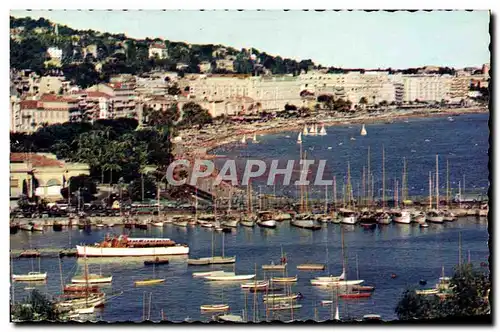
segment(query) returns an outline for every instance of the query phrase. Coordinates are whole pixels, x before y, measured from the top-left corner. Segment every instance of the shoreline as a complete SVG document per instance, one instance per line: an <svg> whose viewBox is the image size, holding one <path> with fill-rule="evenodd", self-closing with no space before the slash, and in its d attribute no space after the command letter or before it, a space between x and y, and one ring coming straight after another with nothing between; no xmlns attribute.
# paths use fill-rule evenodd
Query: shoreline
<svg viewBox="0 0 500 332"><path fill-rule="evenodd" d="M402 112L381 114L377 116L365 116L350 118L328 118L319 120L317 119L293 119L284 123L278 123L275 127L250 130L236 130L226 136L212 139L204 142L203 147L207 149L203 156L209 158L213 158L217 156L210 153L217 148L238 141L241 135L255 135L275 133L300 129L305 125L309 123L322 123L328 127L342 125L377 123L389 121L393 122L401 119L418 118L431 118L457 115L476 114L489 113L488 108L475 108L439 109L434 110L432 109L426 109L412 110L408 112Z"/></svg>

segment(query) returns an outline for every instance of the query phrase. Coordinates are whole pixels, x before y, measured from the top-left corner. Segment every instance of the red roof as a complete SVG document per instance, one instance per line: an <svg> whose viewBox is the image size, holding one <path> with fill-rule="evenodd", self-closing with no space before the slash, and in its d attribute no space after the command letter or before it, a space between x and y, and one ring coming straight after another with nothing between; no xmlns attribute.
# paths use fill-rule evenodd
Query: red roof
<svg viewBox="0 0 500 332"><path fill-rule="evenodd" d="M63 96L59 96L54 94L44 94L40 97L40 101L47 102L67 102L71 103L72 102L76 102L76 100L71 98L64 98Z"/></svg>
<svg viewBox="0 0 500 332"><path fill-rule="evenodd" d="M101 98L99 97L107 98L111 98L111 96L110 95L103 92L97 91L91 91L81 90L73 93L75 95L87 95L88 97Z"/></svg>
<svg viewBox="0 0 500 332"><path fill-rule="evenodd" d="M154 43L149 47L151 48L166 49L166 46L164 44L160 43Z"/></svg>
<svg viewBox="0 0 500 332"><path fill-rule="evenodd" d="M10 153L10 162L17 162L30 161L34 167L63 167L64 163L55 159L49 158L45 156L34 153Z"/></svg>
<svg viewBox="0 0 500 332"><path fill-rule="evenodd" d="M36 100L24 100L20 101L20 108L23 109L37 109L38 107L38 101Z"/></svg>

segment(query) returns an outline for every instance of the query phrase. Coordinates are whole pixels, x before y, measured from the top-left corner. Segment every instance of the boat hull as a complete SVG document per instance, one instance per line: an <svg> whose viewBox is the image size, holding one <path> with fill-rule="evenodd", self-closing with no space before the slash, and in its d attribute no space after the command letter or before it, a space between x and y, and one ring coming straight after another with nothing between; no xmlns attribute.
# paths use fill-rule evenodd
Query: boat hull
<svg viewBox="0 0 500 332"><path fill-rule="evenodd" d="M137 256L150 256L173 255L185 255L189 253L189 247L180 245L175 246L161 247L128 248L113 248L86 246L80 246L76 245L78 256L97 257L114 257Z"/></svg>
<svg viewBox="0 0 500 332"><path fill-rule="evenodd" d="M321 226L315 222L316 221L309 219L305 219L307 220L293 220L289 223L292 225L299 228L309 229L313 230L317 230L321 229Z"/></svg>
<svg viewBox="0 0 500 332"><path fill-rule="evenodd" d="M274 220L267 220L263 221L258 221L257 223L260 227L267 228L276 228L276 221Z"/></svg>
<svg viewBox="0 0 500 332"><path fill-rule="evenodd" d="M41 274L37 274L19 275L12 275L13 282L14 281L43 281L47 279L47 273L39 273Z"/></svg>
<svg viewBox="0 0 500 332"><path fill-rule="evenodd" d="M297 265L297 270L323 270L325 269L325 265L323 264L300 264L302 265Z"/></svg>
<svg viewBox="0 0 500 332"><path fill-rule="evenodd" d="M165 282L166 279L150 279L152 280L135 281L134 284L136 286L144 286L158 284Z"/></svg>
<svg viewBox="0 0 500 332"><path fill-rule="evenodd" d="M77 284L87 284L110 283L112 282L112 276L107 277L105 276L88 277L87 279L83 276L76 276L78 277L73 277L71 280L72 283Z"/></svg>
<svg viewBox="0 0 500 332"><path fill-rule="evenodd" d="M255 277L255 274L247 275L219 275L215 274L213 275L205 276L204 279L212 281L234 281L247 280L251 279Z"/></svg>
<svg viewBox="0 0 500 332"><path fill-rule="evenodd" d="M346 224L348 224L352 225L356 223L356 217L352 216L348 217L342 217L341 222L341 223Z"/></svg>

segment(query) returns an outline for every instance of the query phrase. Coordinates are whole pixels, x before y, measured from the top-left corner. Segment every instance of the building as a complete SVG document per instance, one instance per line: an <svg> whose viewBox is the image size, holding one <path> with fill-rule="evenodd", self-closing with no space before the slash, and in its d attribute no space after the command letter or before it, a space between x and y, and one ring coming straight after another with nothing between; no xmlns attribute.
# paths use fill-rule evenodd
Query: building
<svg viewBox="0 0 500 332"><path fill-rule="evenodd" d="M157 57L160 59L166 59L168 56L168 52L166 47L164 43L153 43L149 48L149 58L153 58Z"/></svg>
<svg viewBox="0 0 500 332"><path fill-rule="evenodd" d="M11 127L11 131L16 132L32 133L39 129L44 124L50 125L64 123L70 121L71 118L80 114L80 110L77 99L75 99L48 94L46 94L35 100L29 100L13 101L11 107L12 111L11 116L15 118L11 120L11 124L15 127Z"/></svg>
<svg viewBox="0 0 500 332"><path fill-rule="evenodd" d="M47 53L48 55L51 59L62 60L62 56L63 54L62 49L55 47L50 47L47 49Z"/></svg>
<svg viewBox="0 0 500 332"><path fill-rule="evenodd" d="M61 193L61 189L68 185L68 181L71 177L81 175L89 175L89 166L81 163L73 163L57 160L56 156L52 154L32 153L10 153L10 200L18 199L22 196L32 197L37 196L50 202L62 199Z"/></svg>
<svg viewBox="0 0 500 332"><path fill-rule="evenodd" d="M404 102L424 101L429 102L433 101L438 102L442 100L450 100L452 77L449 75L403 75L401 79L404 86L404 96L403 98Z"/></svg>
<svg viewBox="0 0 500 332"><path fill-rule="evenodd" d="M77 91L72 94L73 98L77 99L80 110L80 117L71 119L73 121L89 121L91 122L100 119L106 119L110 118L110 104L111 96L103 92L97 91L90 91L80 90L82 91Z"/></svg>
<svg viewBox="0 0 500 332"><path fill-rule="evenodd" d="M85 90L88 92L100 92L110 96L107 114L107 118L120 118L122 117L137 118L137 100L136 85L135 81L130 81L128 82L120 82L100 83Z"/></svg>
<svg viewBox="0 0 500 332"><path fill-rule="evenodd" d="M97 59L98 54L98 50L97 46L98 45L92 44L83 48L83 58L85 58L88 56L86 55L91 55L93 57Z"/></svg>
<svg viewBox="0 0 500 332"><path fill-rule="evenodd" d="M225 70L230 72L234 72L234 59L230 57L231 58L220 59L216 60L216 68L218 69Z"/></svg>

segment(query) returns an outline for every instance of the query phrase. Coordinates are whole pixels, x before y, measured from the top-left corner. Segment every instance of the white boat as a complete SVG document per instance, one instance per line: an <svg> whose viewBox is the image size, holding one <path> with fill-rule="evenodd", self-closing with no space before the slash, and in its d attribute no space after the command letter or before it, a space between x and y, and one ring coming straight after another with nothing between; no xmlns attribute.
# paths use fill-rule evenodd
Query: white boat
<svg viewBox="0 0 500 332"><path fill-rule="evenodd" d="M77 284L90 283L88 284L107 283L111 283L112 281L112 276L106 276L95 274L89 274L88 277L88 282L85 276L76 276L71 279L71 282Z"/></svg>
<svg viewBox="0 0 500 332"><path fill-rule="evenodd" d="M225 227L236 228L237 228L239 221L238 219L232 218L228 218L221 222L221 226Z"/></svg>
<svg viewBox="0 0 500 332"><path fill-rule="evenodd" d="M203 311L226 311L230 309L229 305L227 304L213 304L211 305L204 305L200 306L200 309Z"/></svg>
<svg viewBox="0 0 500 332"><path fill-rule="evenodd" d="M415 214L414 213L413 220L417 223L421 224L425 223L426 217L424 213L420 212L419 212Z"/></svg>
<svg viewBox="0 0 500 332"><path fill-rule="evenodd" d="M356 223L357 222L356 213L352 211L340 211L340 213L341 223L348 224L350 224L351 225Z"/></svg>
<svg viewBox="0 0 500 332"><path fill-rule="evenodd" d="M259 143L259 140L258 142L257 137L255 133L253 136L252 143Z"/></svg>
<svg viewBox="0 0 500 332"><path fill-rule="evenodd" d="M409 211L407 210L400 210L402 211L398 211L393 214L393 221L397 223L408 224L410 224L411 220L411 215Z"/></svg>
<svg viewBox="0 0 500 332"><path fill-rule="evenodd" d="M195 277L203 277L212 275L216 274L225 273L230 273L220 270L216 270L218 271L211 271L199 272L195 272L192 274L194 278Z"/></svg>
<svg viewBox="0 0 500 332"><path fill-rule="evenodd" d="M86 307L76 308L72 309L69 313L71 315L91 314L94 313L95 309L95 307L93 306L88 306L90 307Z"/></svg>
<svg viewBox="0 0 500 332"><path fill-rule="evenodd" d="M308 130L306 125L305 124L303 131L303 135L306 136L309 134Z"/></svg>
<svg viewBox="0 0 500 332"><path fill-rule="evenodd" d="M216 317L217 320L219 321L235 323L243 323L244 321L242 317L243 316L232 314L224 314Z"/></svg>
<svg viewBox="0 0 500 332"><path fill-rule="evenodd" d="M376 219L379 225L380 224L387 225L391 223L391 218L389 214L385 212L381 212L376 215Z"/></svg>
<svg viewBox="0 0 500 332"><path fill-rule="evenodd" d="M241 138L241 143L244 144L246 144L246 139L247 141L246 136L247 135L243 135L242 140Z"/></svg>
<svg viewBox="0 0 500 332"><path fill-rule="evenodd" d="M205 276L204 279L211 281L236 281L247 280L251 279L255 277L255 274L243 275L237 275L233 273L217 273L219 274L208 275L210 276Z"/></svg>
<svg viewBox="0 0 500 332"><path fill-rule="evenodd" d="M270 228L275 228L276 226L276 221L274 218L273 213L266 211L262 211L260 212L256 223L261 227Z"/></svg>
<svg viewBox="0 0 500 332"><path fill-rule="evenodd" d="M320 137L321 136L323 136L327 135L327 133L324 125L323 123L322 126L319 132Z"/></svg>
<svg viewBox="0 0 500 332"><path fill-rule="evenodd" d="M261 267L264 270L285 270L286 268L287 263L281 264L274 264L274 262L270 263L272 264L266 264Z"/></svg>
<svg viewBox="0 0 500 332"><path fill-rule="evenodd" d="M313 279L310 281L313 286L333 286L340 287L345 286L358 285L364 282L364 280L343 280L333 281L325 280Z"/></svg>
<svg viewBox="0 0 500 332"><path fill-rule="evenodd" d="M293 218L292 217L290 213L280 212L275 214L273 219L277 221L289 220Z"/></svg>
<svg viewBox="0 0 500 332"><path fill-rule="evenodd" d="M363 123L360 135L362 136L366 136L367 134L367 132L364 124Z"/></svg>
<svg viewBox="0 0 500 332"><path fill-rule="evenodd" d="M91 294L87 297L65 300L57 303L57 306L62 307L75 307L92 306L94 307L99 306L104 304L106 299L105 294L106 293L99 293L97 294Z"/></svg>
<svg viewBox="0 0 500 332"><path fill-rule="evenodd" d="M28 231L32 231L33 227L33 225L29 224L22 224L18 227L22 230Z"/></svg>
<svg viewBox="0 0 500 332"><path fill-rule="evenodd" d="M290 221L290 225L301 228L315 230L321 229L321 225L316 222L315 220L311 219L301 219L295 218ZM308 217L303 216L306 218Z"/></svg>
<svg viewBox="0 0 500 332"><path fill-rule="evenodd" d="M314 136L318 133L316 131L314 125L312 125L309 132L309 135Z"/></svg>
<svg viewBox="0 0 500 332"><path fill-rule="evenodd" d="M302 295L299 293L295 294L271 294L263 295L263 301L266 302L272 302L285 301L289 301L299 299Z"/></svg>
<svg viewBox="0 0 500 332"><path fill-rule="evenodd" d="M44 273L38 272L29 272L28 274L20 275L12 275L12 280L15 281L43 281L47 279L47 274L45 271Z"/></svg>
<svg viewBox="0 0 500 332"><path fill-rule="evenodd" d="M244 289L254 289L265 288L269 287L269 281L267 280L258 280L256 281L242 284L240 287Z"/></svg>
<svg viewBox="0 0 500 332"><path fill-rule="evenodd" d="M106 241L93 245L77 245L76 247L78 256L84 256L86 251L87 257L112 257L135 256L150 256L173 255L185 255L189 253L189 248L187 245L177 244L173 241L167 238L129 238L125 236L120 236L117 240L118 246L111 246L114 241Z"/></svg>
<svg viewBox="0 0 500 332"><path fill-rule="evenodd" d="M429 226L425 221L424 222L419 224L420 227L423 228L428 228Z"/></svg>
<svg viewBox="0 0 500 332"><path fill-rule="evenodd" d="M429 210L426 216L426 220L433 223L443 223L444 219L444 217L442 213L436 210Z"/></svg>
<svg viewBox="0 0 500 332"><path fill-rule="evenodd" d="M151 222L151 225L155 227L159 227L159 228L163 227L164 223L163 221L158 221L156 222Z"/></svg>
<svg viewBox="0 0 500 332"><path fill-rule="evenodd" d="M201 223L201 227L208 228L213 228L214 226L213 224L208 222L203 222L205 223Z"/></svg>
<svg viewBox="0 0 500 332"><path fill-rule="evenodd" d="M415 291L417 295L435 295L439 292L438 289L425 289L423 290L417 290Z"/></svg>
<svg viewBox="0 0 500 332"><path fill-rule="evenodd" d="M300 143L298 144L302 143L302 133L300 133L298 134L297 143Z"/></svg>
<svg viewBox="0 0 500 332"><path fill-rule="evenodd" d="M448 222L452 222L456 220L458 218L450 211L444 211L443 220L444 221Z"/></svg>
<svg viewBox="0 0 500 332"><path fill-rule="evenodd" d="M248 227L254 227L255 223L256 222L252 219L247 219L243 218L240 220L240 224L243 226Z"/></svg>

